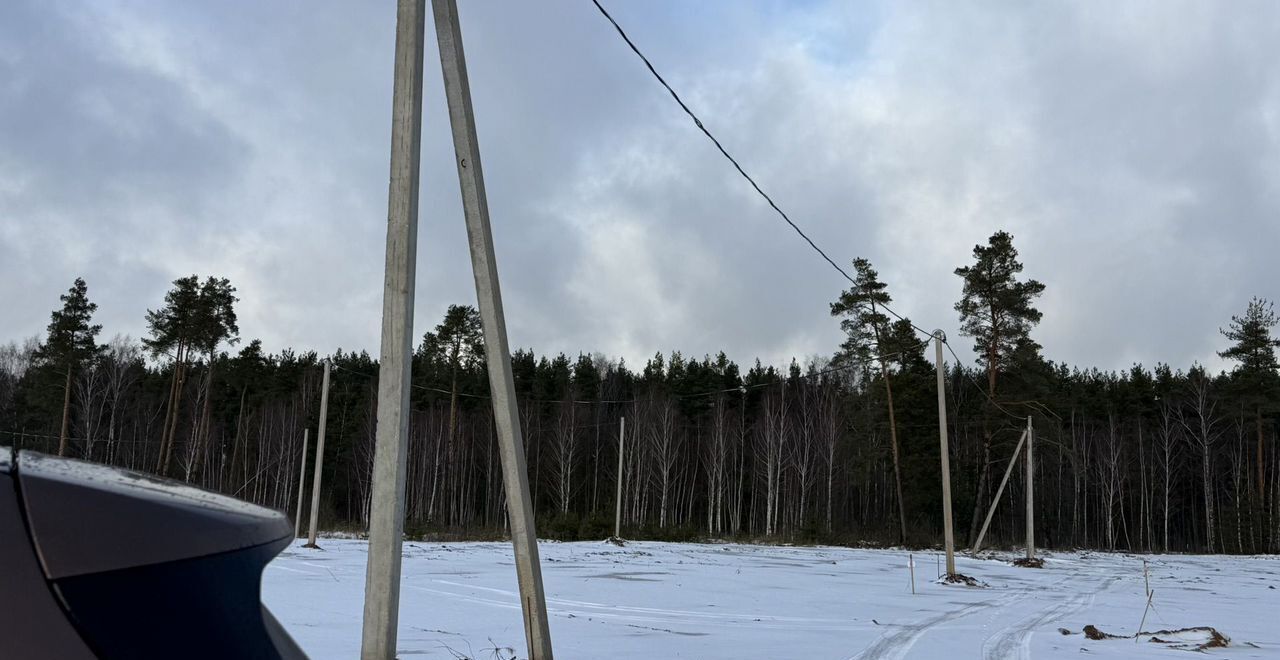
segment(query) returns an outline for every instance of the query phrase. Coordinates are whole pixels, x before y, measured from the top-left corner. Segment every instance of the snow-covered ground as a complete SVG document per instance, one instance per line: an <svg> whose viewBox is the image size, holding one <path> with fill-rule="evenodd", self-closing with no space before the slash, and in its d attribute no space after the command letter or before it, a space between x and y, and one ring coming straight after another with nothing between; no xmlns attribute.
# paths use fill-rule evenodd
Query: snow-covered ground
<svg viewBox="0 0 1280 660"><path fill-rule="evenodd" d="M911 594L906 551L837 548L631 542L625 545L541 542L540 547L551 614L552 637L557 658L1054 658L1058 657L1179 658L1183 652L1142 638L1089 640L1080 632L1087 623L1115 635L1134 635L1146 604L1142 555L1051 553L1043 570L1018 568L1001 561L958 558L958 571L987 583L985 588L936 584L937 554L915 554L916 595ZM526 656L510 545L501 543L405 543L399 635L400 657L483 658ZM1231 639L1230 647L1208 650L1208 656L1227 658L1280 658L1280 558L1265 557L1150 556L1150 581L1154 594L1144 631L1211 625ZM265 570L262 599L315 660L358 658L367 543L357 540L327 539L319 551L291 546Z"/></svg>

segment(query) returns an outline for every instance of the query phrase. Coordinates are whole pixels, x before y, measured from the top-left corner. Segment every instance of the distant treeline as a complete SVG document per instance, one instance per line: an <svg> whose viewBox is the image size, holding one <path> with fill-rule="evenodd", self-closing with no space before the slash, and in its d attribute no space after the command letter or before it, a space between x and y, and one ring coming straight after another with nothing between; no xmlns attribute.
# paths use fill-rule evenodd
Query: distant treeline
<svg viewBox="0 0 1280 660"><path fill-rule="evenodd" d="M892 299L869 262L858 259L852 286L831 306L848 339L830 358L777 368L757 362L744 369L723 355L656 354L641 366L597 354L542 356L520 349L512 357L530 480L542 537L601 538L612 534L621 418L625 418L623 535L667 539L728 538L933 546L941 541L941 498L936 375L930 339L888 309ZM974 250L974 264L956 269L965 290L955 309L980 358L976 365L946 364L945 380L955 521L959 543L971 542L1029 417L1035 429L1036 522L1040 545L1150 551L1275 552L1280 546L1280 456L1275 443L1280 401L1271 305L1257 298L1224 326L1222 352L1236 367L1217 376L1196 365L1107 372L1045 361L1030 334L1040 317L1033 304L1044 285L1017 277L1022 268L1009 235L1000 231ZM266 354L256 339L240 345L233 286L225 278L179 278L161 306L147 314L149 337L100 343L86 284L78 279L54 311L47 336L0 347L0 443L162 474L292 513L298 491L305 428L315 448L324 358L313 352ZM454 306L414 350L406 529L409 533L462 538L502 534L505 506L479 318L472 307ZM379 365L366 352L332 354L321 515L325 527L361 529L367 524ZM1025 471L1015 470L987 535L993 545L1017 544L1023 536Z"/></svg>

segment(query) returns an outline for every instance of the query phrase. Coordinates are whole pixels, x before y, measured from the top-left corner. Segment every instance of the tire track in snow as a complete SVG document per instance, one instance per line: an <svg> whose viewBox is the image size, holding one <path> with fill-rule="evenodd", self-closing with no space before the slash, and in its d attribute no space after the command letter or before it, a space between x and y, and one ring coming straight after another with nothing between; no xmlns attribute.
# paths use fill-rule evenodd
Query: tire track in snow
<svg viewBox="0 0 1280 660"><path fill-rule="evenodd" d="M907 653L921 637L933 627L998 605L994 602L978 602L963 607L957 610L945 612L916 623L903 625L899 630L883 636L870 646L854 656L852 660L895 660L905 657Z"/></svg>
<svg viewBox="0 0 1280 660"><path fill-rule="evenodd" d="M625 613L646 616L664 616L685 621L693 619L718 621L722 620L755 623L764 622L768 623L791 624L833 625L843 629L851 625L850 619L783 616L758 613L713 612L663 608L655 608L602 603L553 597L545 598L549 604L562 605L585 610L597 610L608 613ZM435 579L431 582L458 588L485 591L509 597L517 602L520 595L516 591L455 582L446 580Z"/></svg>
<svg viewBox="0 0 1280 660"><path fill-rule="evenodd" d="M697 613L680 610L665 610L654 608L636 608L600 605L597 609L573 605L582 602L548 598L549 614L627 625L642 623L658 625L694 625L732 630L736 628L769 629L792 631L802 630L847 632L858 628L860 624L850 621L827 619L780 618L767 615L731 614L724 618L713 618L690 621L690 615ZM515 592L471 585L458 585L473 589L511 596L495 598L464 594L408 583L405 588L450 598L463 602L519 610L521 606ZM662 628L649 629L683 635L706 634L702 631L679 631ZM434 580L448 584L457 584L439 580Z"/></svg>
<svg viewBox="0 0 1280 660"><path fill-rule="evenodd" d="M941 613L918 622L904 625L897 631L883 635L870 646L853 656L850 660L898 660L905 657L918 640L935 627L993 608L1003 609L1031 598L1034 594L1022 592L1014 594L1002 599L976 602L951 611ZM1045 589L1052 590L1066 583L1068 579L1064 578L1047 585Z"/></svg>
<svg viewBox="0 0 1280 660"><path fill-rule="evenodd" d="M1097 595L1111 586L1120 577L1113 577L1100 583L1097 589L1089 592L1081 592L1064 602L1060 602L995 633L983 642L982 657L986 660L1003 660L1007 659L1030 660L1030 640L1036 628L1052 621L1078 612L1093 604Z"/></svg>

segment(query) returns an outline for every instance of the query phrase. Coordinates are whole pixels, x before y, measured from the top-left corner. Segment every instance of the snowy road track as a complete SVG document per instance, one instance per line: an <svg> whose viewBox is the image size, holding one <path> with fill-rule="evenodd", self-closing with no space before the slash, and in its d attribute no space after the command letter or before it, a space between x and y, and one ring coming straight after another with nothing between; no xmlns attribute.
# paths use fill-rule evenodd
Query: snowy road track
<svg viewBox="0 0 1280 660"><path fill-rule="evenodd" d="M1127 640L1089 641L1080 632L1086 623L1115 634L1133 634L1145 603L1141 555L1051 553L1044 569L1017 569L1006 562L957 557L959 571L987 583L985 589L933 583L928 553L915 552L917 594L910 593L906 551L835 548L632 542L623 548L601 543L540 543L556 658L837 659L968 658L1009 659L1073 657L1178 658L1177 651ZM512 648L523 658L523 632L510 546L503 543L410 543L405 544L399 643L402 658L496 658L495 649ZM1208 656L1280 659L1280 638L1273 620L1280 607L1280 561L1273 557L1151 556L1155 602L1147 629L1212 625L1233 638L1232 648L1209 651ZM264 572L263 599L314 660L358 657L367 544L357 540L322 539L320 552L292 545Z"/></svg>
<svg viewBox="0 0 1280 660"><path fill-rule="evenodd" d="M918 623L901 625L899 630L881 637L871 646L853 657L856 660L896 660L905 657L919 639L927 632L936 627L948 624L974 613L994 607L992 603L974 603L952 611L943 612Z"/></svg>
<svg viewBox="0 0 1280 660"><path fill-rule="evenodd" d="M1031 658L1030 645L1031 636L1039 629L1047 626L1052 628L1063 627L1058 625L1064 618L1087 608L1095 602L1097 594L1109 587L1117 578L1113 577L1100 583L1096 590L1085 593L1077 593L1064 601L1056 600L1030 616L1024 616L1015 623L999 630L984 641L982 651L982 657L987 660L1025 660Z"/></svg>

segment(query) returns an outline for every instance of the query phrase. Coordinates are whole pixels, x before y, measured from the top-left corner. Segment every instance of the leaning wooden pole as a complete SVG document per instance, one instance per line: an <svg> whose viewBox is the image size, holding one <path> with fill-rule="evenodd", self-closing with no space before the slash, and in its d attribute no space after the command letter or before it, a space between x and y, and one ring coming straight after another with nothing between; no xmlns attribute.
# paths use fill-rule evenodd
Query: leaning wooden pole
<svg viewBox="0 0 1280 660"><path fill-rule="evenodd" d="M361 655L363 660L393 660L396 653L409 414L410 359L413 328L417 233L425 16L425 0L399 0L396 27L391 153L376 433L369 525L369 549L366 576Z"/></svg>
<svg viewBox="0 0 1280 660"><path fill-rule="evenodd" d="M552 648L527 471L493 241L461 32L455 0L432 0L432 4L451 126L478 303L483 325L492 404L498 433L507 503L529 660L552 660Z"/></svg>

